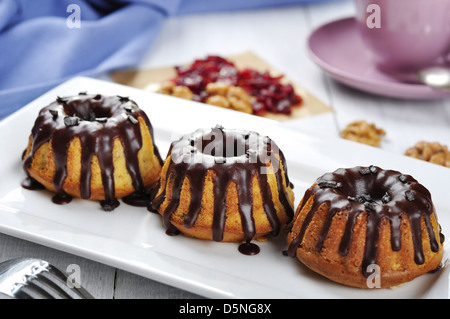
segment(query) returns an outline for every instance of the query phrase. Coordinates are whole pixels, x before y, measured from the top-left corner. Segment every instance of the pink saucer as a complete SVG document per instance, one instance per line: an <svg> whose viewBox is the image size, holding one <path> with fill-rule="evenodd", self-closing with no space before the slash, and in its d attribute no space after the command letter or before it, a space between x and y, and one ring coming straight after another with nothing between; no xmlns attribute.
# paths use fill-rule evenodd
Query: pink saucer
<svg viewBox="0 0 450 319"><path fill-rule="evenodd" d="M351 87L367 92L380 95L398 98L415 99L432 99L450 97L450 91L440 90L434 89L422 84L414 84L402 82L379 71L372 62L371 54L365 46L361 39L357 29L357 23L355 18L346 18L341 20L335 21L320 27L311 34L308 40L308 50L314 62L335 79Z"/></svg>

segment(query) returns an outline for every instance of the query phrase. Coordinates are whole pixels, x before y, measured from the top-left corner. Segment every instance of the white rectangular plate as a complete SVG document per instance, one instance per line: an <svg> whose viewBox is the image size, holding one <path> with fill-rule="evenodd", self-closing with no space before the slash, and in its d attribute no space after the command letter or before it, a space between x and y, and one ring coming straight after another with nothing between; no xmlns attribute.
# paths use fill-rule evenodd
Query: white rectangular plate
<svg viewBox="0 0 450 319"><path fill-rule="evenodd" d="M448 298L448 267L435 274L427 274L396 289L362 290L343 286L329 281L307 269L295 259L284 256L281 252L287 248L283 235L258 244L262 251L256 256L247 256L239 253L235 243L220 243L187 238L183 236L167 236L159 215L148 212L145 208L132 207L123 203L113 212L104 212L97 202L74 200L68 205L59 206L51 203L51 194L46 191L31 191L23 189L20 184L25 176L20 159L38 111L58 96L73 95L83 91L91 93L116 94L133 98L148 115L153 125L156 143L161 153L165 157L171 141L182 135L204 127L209 128L221 123L224 127L252 130L271 137L278 145L286 157L290 178L295 186L295 206L299 203L304 191L321 175L341 167L351 167L359 165L376 165L386 169L394 169L412 175L429 189L433 198L444 234L450 229L450 207L448 196L450 169L398 155L390 154L375 148L339 139L322 140L283 128L280 124L254 116L154 93L93 79L77 77L43 95L0 123L0 148L3 152L0 170L0 231L4 233L84 257L211 298Z"/></svg>

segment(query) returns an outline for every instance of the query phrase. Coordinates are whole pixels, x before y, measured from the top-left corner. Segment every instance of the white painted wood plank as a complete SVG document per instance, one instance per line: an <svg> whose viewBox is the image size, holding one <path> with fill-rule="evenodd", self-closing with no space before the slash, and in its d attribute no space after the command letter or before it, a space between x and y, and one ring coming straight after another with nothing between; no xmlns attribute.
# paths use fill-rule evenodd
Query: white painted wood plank
<svg viewBox="0 0 450 319"><path fill-rule="evenodd" d="M173 287L169 286L159 282L147 279L131 273L120 270L117 270L116 283L114 298L117 299L201 299L204 297Z"/></svg>

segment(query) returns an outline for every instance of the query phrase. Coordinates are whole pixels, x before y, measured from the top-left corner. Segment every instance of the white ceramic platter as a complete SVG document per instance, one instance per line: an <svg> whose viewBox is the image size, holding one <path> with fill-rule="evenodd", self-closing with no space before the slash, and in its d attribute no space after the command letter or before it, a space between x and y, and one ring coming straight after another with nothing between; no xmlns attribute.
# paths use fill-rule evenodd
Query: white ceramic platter
<svg viewBox="0 0 450 319"><path fill-rule="evenodd" d="M307 269L296 260L281 254L287 248L283 235L259 244L261 252L254 256L246 256L237 251L238 244L205 241L178 236L166 236L160 216L149 212L144 208L132 207L123 203L113 212L104 212L97 202L74 200L68 205L56 205L51 202L51 194L46 191L29 191L19 186L25 176L20 159L38 111L58 96L73 95L83 91L90 93L115 94L132 98L146 111L153 125L156 143L164 157L171 141L182 135L204 127L208 128L220 124L227 128L252 130L271 137L278 145L286 157L290 178L294 185L297 206L306 189L321 175L341 167L351 167L359 165L376 165L386 169L394 169L412 175L428 188L432 194L444 234L450 230L450 205L448 201L450 169L406 157L387 153L378 149L339 139L322 140L283 128L280 124L258 117L163 95L151 93L112 83L93 79L77 77L43 95L0 123L0 149L3 150L0 169L0 231L4 233L84 257L211 298L448 298L448 267L435 274L427 274L396 289L362 290L343 286L329 281Z"/></svg>

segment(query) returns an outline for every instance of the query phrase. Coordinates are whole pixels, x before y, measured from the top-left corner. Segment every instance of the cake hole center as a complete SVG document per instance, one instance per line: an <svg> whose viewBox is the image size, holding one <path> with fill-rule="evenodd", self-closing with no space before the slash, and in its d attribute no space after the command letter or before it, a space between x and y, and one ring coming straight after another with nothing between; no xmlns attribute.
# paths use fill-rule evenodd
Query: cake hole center
<svg viewBox="0 0 450 319"><path fill-rule="evenodd" d="M347 199L354 201L358 201L364 204L366 203L379 204L386 204L391 201L391 196L388 191L384 191L378 190L380 191L370 192L359 192L357 195L353 196L349 196L349 198Z"/></svg>
<svg viewBox="0 0 450 319"><path fill-rule="evenodd" d="M81 120L88 121L95 121L100 118L110 118L112 114L111 113L111 109L103 107L101 104L93 103L87 100L78 100L68 104L64 107L67 115L79 117Z"/></svg>

